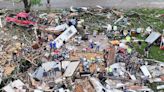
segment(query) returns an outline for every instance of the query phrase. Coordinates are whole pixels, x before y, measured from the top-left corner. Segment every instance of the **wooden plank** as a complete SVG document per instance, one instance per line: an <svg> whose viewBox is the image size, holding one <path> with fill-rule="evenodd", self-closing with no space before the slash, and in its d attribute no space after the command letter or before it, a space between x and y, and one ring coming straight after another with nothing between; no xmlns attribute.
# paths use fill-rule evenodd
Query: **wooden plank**
<svg viewBox="0 0 164 92"><path fill-rule="evenodd" d="M15 66L8 66L4 67L4 74L6 75L10 75L15 68L17 66L13 65Z"/></svg>
<svg viewBox="0 0 164 92"><path fill-rule="evenodd" d="M75 86L75 88L74 92L84 92L82 85L78 84Z"/></svg>
<svg viewBox="0 0 164 92"><path fill-rule="evenodd" d="M38 65L34 63L33 60L35 59L32 59L32 60L28 58L25 56L24 55L24 59L28 61L32 64L36 66Z"/></svg>
<svg viewBox="0 0 164 92"><path fill-rule="evenodd" d="M86 57L84 58L89 59L97 57L103 58L103 54L99 53L97 53L93 52L95 53L91 52L92 53L86 52L75 52L75 54L74 55L70 54L70 60L79 60L81 56L82 57Z"/></svg>

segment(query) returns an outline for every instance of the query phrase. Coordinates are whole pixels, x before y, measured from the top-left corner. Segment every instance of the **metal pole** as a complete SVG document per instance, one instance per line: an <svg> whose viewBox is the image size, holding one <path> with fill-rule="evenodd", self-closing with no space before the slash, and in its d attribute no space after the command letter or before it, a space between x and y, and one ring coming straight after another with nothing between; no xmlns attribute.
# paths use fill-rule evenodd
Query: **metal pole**
<svg viewBox="0 0 164 92"><path fill-rule="evenodd" d="M163 39L164 35L164 30L163 28L162 38L161 36L161 40L160 49L163 45L163 41L164 37Z"/></svg>
<svg viewBox="0 0 164 92"><path fill-rule="evenodd" d="M3 27L2 24L2 17L0 15L0 27L2 28Z"/></svg>
<svg viewBox="0 0 164 92"><path fill-rule="evenodd" d="M12 0L13 6L14 8L15 5L14 0Z"/></svg>

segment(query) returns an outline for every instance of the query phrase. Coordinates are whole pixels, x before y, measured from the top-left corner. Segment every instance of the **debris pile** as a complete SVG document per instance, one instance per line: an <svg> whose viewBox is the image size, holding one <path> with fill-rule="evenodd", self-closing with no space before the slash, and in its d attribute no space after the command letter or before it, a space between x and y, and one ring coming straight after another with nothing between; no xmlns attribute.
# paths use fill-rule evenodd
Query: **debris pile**
<svg viewBox="0 0 164 92"><path fill-rule="evenodd" d="M153 59L149 59L150 50L154 45L159 46L159 50L163 50L163 38L164 34L156 31L150 25L146 28L130 28L133 18L136 17L140 18L140 15L134 13L132 14L124 14L126 13L115 9L108 9L98 6L95 8L91 8L81 7L77 8L71 7L69 11L65 10L61 12L48 14L39 12L32 13L26 13L22 12L11 16L10 14L1 21L6 21L6 25L4 22L0 23L2 28L0 32L0 69L0 81L2 90L8 92L48 92L85 92L139 92L137 91L155 92L163 89L164 75L164 63ZM159 84L155 89L150 86L154 83L158 83ZM144 50L144 55L137 51L136 46L141 50ZM143 49L142 44L146 44L149 44ZM146 39L138 39L139 35Z"/></svg>

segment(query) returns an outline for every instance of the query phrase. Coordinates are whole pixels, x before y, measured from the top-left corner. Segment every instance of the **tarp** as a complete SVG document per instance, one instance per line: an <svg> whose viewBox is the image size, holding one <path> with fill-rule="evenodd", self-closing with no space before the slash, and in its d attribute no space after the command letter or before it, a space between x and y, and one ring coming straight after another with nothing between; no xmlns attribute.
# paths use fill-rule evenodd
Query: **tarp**
<svg viewBox="0 0 164 92"><path fill-rule="evenodd" d="M67 77L71 77L74 73L78 66L80 62L81 61L74 61L76 62L71 62L68 66L64 73L64 76Z"/></svg>
<svg viewBox="0 0 164 92"><path fill-rule="evenodd" d="M145 41L148 43L152 44L152 43L158 39L161 35L160 33L156 32L152 32L146 39Z"/></svg>

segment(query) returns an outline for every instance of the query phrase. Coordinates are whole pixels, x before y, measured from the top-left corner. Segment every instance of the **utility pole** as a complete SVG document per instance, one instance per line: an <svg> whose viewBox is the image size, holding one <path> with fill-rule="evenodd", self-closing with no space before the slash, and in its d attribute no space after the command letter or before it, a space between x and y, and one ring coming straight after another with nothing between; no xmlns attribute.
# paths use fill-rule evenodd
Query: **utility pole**
<svg viewBox="0 0 164 92"><path fill-rule="evenodd" d="M2 22L2 16L0 16L0 28L2 28L3 27Z"/></svg>
<svg viewBox="0 0 164 92"><path fill-rule="evenodd" d="M14 0L12 0L13 8L15 5Z"/></svg>
<svg viewBox="0 0 164 92"><path fill-rule="evenodd" d="M164 28L163 31L161 39L160 48L162 48L164 44Z"/></svg>
<svg viewBox="0 0 164 92"><path fill-rule="evenodd" d="M51 8L50 0L47 0L47 7L49 13L50 11L50 6Z"/></svg>

